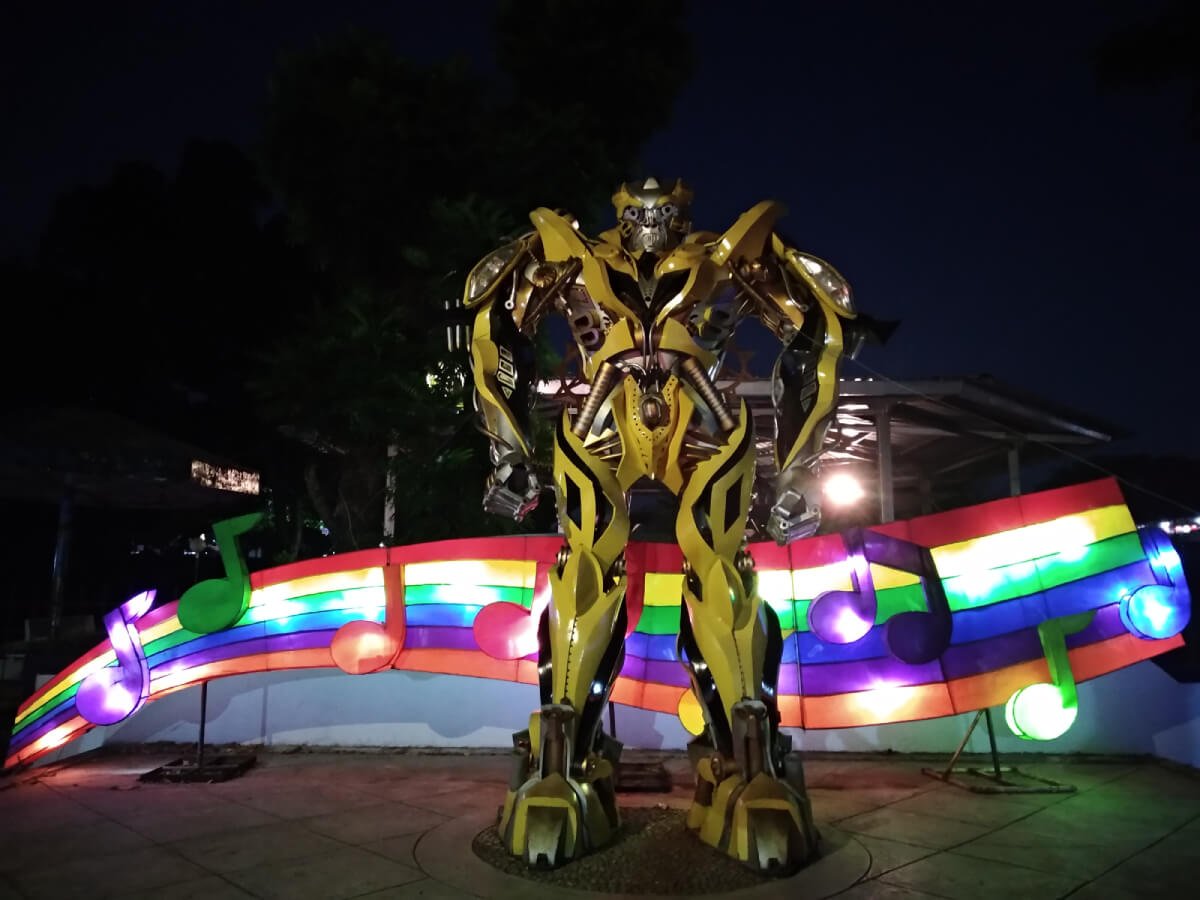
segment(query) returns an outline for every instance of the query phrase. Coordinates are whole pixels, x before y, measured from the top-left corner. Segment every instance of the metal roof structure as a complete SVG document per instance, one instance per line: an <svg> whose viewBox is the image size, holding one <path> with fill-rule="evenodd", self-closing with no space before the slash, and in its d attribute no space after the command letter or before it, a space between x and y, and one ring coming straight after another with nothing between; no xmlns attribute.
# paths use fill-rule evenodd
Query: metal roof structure
<svg viewBox="0 0 1200 900"><path fill-rule="evenodd" d="M853 378L842 378L836 416L827 436L821 471L852 470L878 501L876 522L914 516L940 508L938 496L956 494L985 482L996 483L995 497L1020 492L1021 468L1052 458L1060 451L1071 454L1127 435L1122 429L984 376L958 376L899 381ZM775 422L770 380L752 379L719 382L721 390L742 396L754 417L758 445L758 477L770 480L775 475L774 450ZM586 383L553 381L542 383L542 409L559 409L587 393Z"/></svg>

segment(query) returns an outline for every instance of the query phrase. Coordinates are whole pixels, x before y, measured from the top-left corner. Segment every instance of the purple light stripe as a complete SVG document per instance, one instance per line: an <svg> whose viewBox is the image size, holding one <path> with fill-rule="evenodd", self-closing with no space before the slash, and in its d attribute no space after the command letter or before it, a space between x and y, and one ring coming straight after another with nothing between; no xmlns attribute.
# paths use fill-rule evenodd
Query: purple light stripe
<svg viewBox="0 0 1200 900"><path fill-rule="evenodd" d="M181 671L212 663L244 656L328 647L336 630L319 630L287 634L238 642L211 648L173 660L152 673L152 696L154 692L154 680L164 678Z"/></svg>
<svg viewBox="0 0 1200 900"><path fill-rule="evenodd" d="M636 656L626 655L620 674L621 676L641 681L645 681L646 664L646 660Z"/></svg>
<svg viewBox="0 0 1200 900"><path fill-rule="evenodd" d="M78 715L73 695L70 701L62 703L52 714L43 716L31 723L11 737L8 751L10 755L18 751L55 728Z"/></svg>
<svg viewBox="0 0 1200 900"><path fill-rule="evenodd" d="M777 696L790 695L799 695L800 691L799 680L799 670L796 664L781 665L780 669L776 689Z"/></svg>
<svg viewBox="0 0 1200 900"><path fill-rule="evenodd" d="M645 660L644 676L642 680L675 687L689 687L691 683L687 672L682 663L656 660Z"/></svg>
<svg viewBox="0 0 1200 900"><path fill-rule="evenodd" d="M938 660L916 666L888 657L844 663L834 663L804 667L800 674L803 696L822 696L870 690L879 688L937 683L944 681L942 666Z"/></svg>
<svg viewBox="0 0 1200 900"><path fill-rule="evenodd" d="M941 657L947 680L978 675L1044 657L1036 627L969 644L953 646ZM1120 620L1118 604L1112 604L1097 611L1094 621L1084 630L1067 638L1068 648L1089 645L1127 632Z"/></svg>
<svg viewBox="0 0 1200 900"><path fill-rule="evenodd" d="M481 651L470 628L431 626L409 627L405 635L404 649L448 649Z"/></svg>

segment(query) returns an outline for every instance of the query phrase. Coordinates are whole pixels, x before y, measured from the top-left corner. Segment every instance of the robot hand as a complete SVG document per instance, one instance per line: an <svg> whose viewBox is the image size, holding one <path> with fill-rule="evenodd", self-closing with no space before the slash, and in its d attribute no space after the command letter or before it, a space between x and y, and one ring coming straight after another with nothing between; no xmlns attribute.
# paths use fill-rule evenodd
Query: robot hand
<svg viewBox="0 0 1200 900"><path fill-rule="evenodd" d="M492 474L488 479L483 501L483 508L487 512L520 521L538 505L541 487L534 472L522 462L514 463L504 462L496 465Z"/></svg>
<svg viewBox="0 0 1200 900"><path fill-rule="evenodd" d="M781 546L815 534L820 525L821 515L818 499L818 491L813 473L805 469L794 469L779 474L776 484L775 501L770 511L766 527L768 534Z"/></svg>

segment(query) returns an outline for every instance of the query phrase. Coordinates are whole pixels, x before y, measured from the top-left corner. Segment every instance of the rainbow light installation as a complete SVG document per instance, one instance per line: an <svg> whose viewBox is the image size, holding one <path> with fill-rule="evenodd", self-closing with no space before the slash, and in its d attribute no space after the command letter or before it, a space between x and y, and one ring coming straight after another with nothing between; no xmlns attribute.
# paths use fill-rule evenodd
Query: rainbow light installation
<svg viewBox="0 0 1200 900"><path fill-rule="evenodd" d="M1115 481L1108 479L879 526L860 534L819 536L785 546L754 544L760 594L780 618L785 643L777 696L784 727L837 728L934 718L1004 704L1014 733L1035 739L1059 736L1076 716L1075 684L1179 647L1191 604L1177 555L1164 534L1136 529ZM515 537L461 540L369 550L316 559L252 573L248 603L230 626L204 634L181 626L178 601L112 623L109 638L71 665L20 705L4 766L29 763L100 724L85 699L91 683L137 684L129 659L145 659L149 700L209 679L254 672L335 667L358 674L393 668L537 684L535 622L548 600L548 575L562 541L557 537ZM700 723L676 649L681 594L681 555L673 544L632 543L626 553L631 624L625 661L611 698L617 703L679 715L693 731ZM878 546L908 549L887 559L909 570L882 564ZM932 577L903 559L932 559ZM842 618L809 615L814 605L835 610ZM229 587L231 609L240 608L240 593Z"/></svg>

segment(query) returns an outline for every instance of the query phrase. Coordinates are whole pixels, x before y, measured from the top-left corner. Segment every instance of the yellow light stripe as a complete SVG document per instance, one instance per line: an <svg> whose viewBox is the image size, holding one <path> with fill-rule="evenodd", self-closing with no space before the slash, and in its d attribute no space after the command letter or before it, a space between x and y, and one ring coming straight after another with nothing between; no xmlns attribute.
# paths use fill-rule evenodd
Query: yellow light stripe
<svg viewBox="0 0 1200 900"><path fill-rule="evenodd" d="M780 603L789 601L793 599L793 580L791 570L757 570L757 592L760 598L767 602Z"/></svg>
<svg viewBox="0 0 1200 900"><path fill-rule="evenodd" d="M644 606L679 606L681 602L683 586L683 575L679 573L647 573L645 577L644 600Z"/></svg>
<svg viewBox="0 0 1200 900"><path fill-rule="evenodd" d="M109 650L84 665L74 673L72 677L65 680L38 700L36 704L25 713L14 720L13 731L17 730L25 722L31 719L31 713L38 708L47 709L55 704L50 702L91 674L115 662L116 657L112 650Z"/></svg>
<svg viewBox="0 0 1200 900"><path fill-rule="evenodd" d="M934 548L932 554L940 576L944 579L972 572L998 568L1052 555L1082 551L1090 544L1133 531L1135 526L1128 508L1123 505L1114 505L1071 515L1021 528Z"/></svg>
<svg viewBox="0 0 1200 900"><path fill-rule="evenodd" d="M258 606L282 600L287 600L319 593L350 590L366 587L383 587L383 567L372 567L364 569L303 577L271 585L252 591L250 606Z"/></svg>
<svg viewBox="0 0 1200 900"><path fill-rule="evenodd" d="M870 568L873 582L876 590L910 586L919 583L920 579L917 575L885 566L875 564L871 564Z"/></svg>
<svg viewBox="0 0 1200 900"><path fill-rule="evenodd" d="M440 584L465 586L482 585L533 589L536 572L536 562L519 560L486 560L460 560L411 563L405 566L404 580L406 584L415 585Z"/></svg>
<svg viewBox="0 0 1200 900"><path fill-rule="evenodd" d="M848 563L840 562L822 566L792 570L793 597L799 600L812 599L824 592L836 590L851 590L853 586Z"/></svg>

